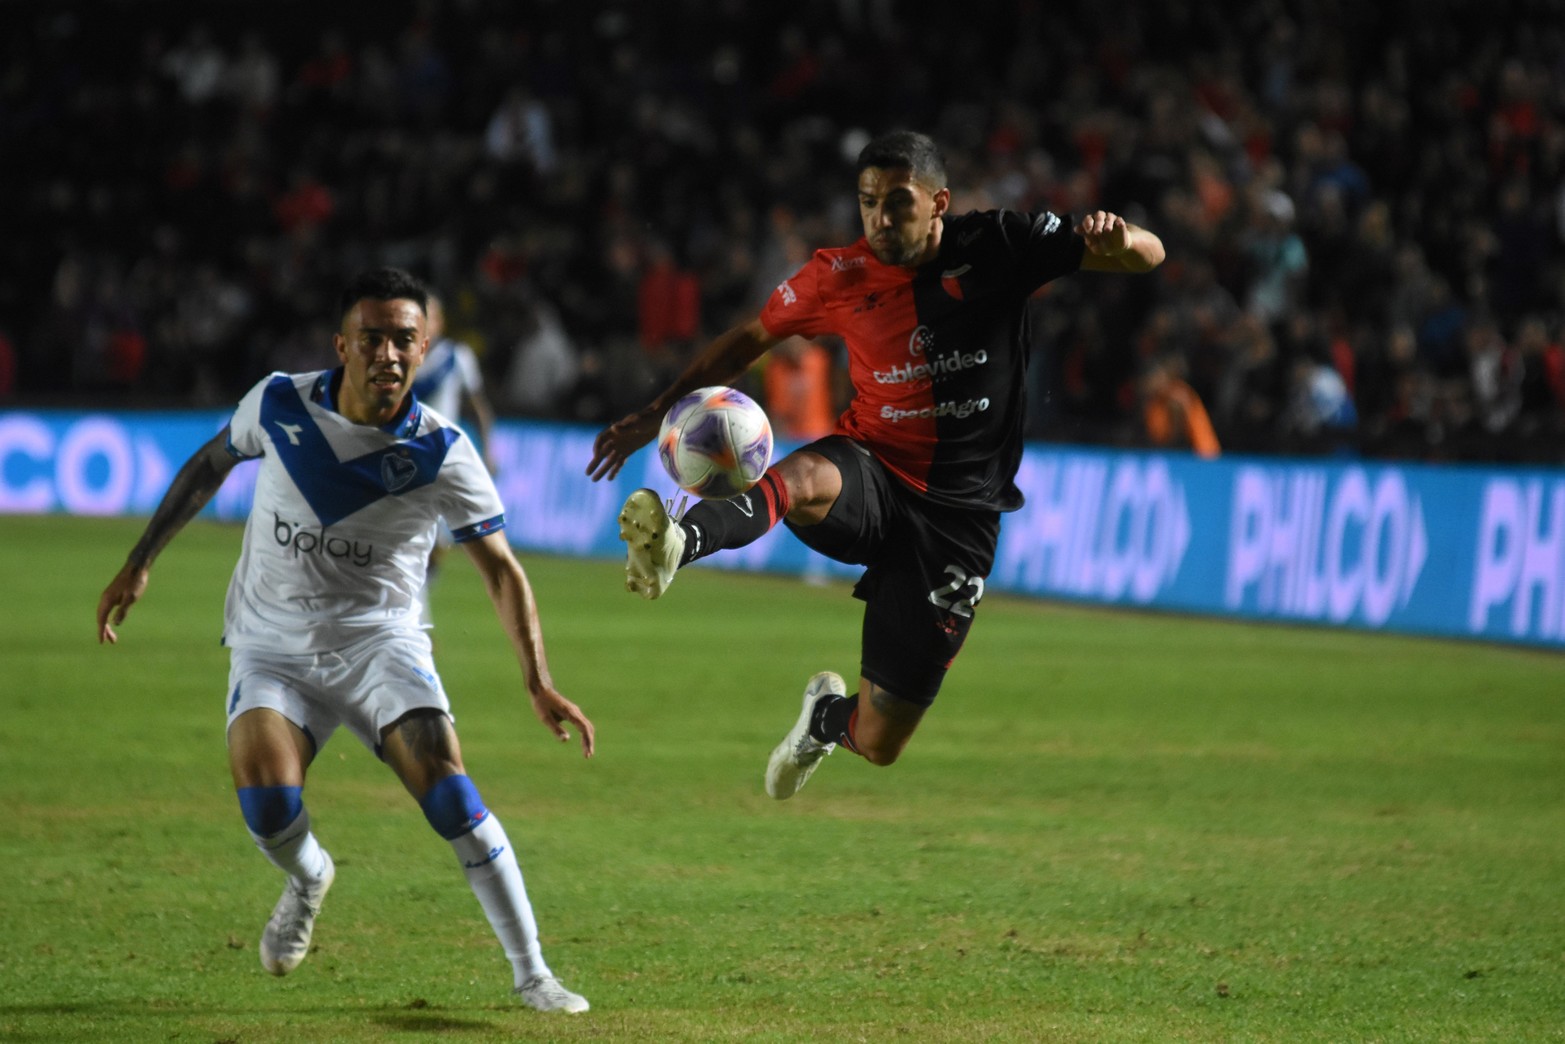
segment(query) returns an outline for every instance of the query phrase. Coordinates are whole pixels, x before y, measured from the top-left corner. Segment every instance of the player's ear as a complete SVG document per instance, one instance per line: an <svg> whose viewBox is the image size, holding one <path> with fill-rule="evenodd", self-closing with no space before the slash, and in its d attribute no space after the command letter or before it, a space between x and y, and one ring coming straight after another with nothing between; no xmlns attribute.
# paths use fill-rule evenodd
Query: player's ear
<svg viewBox="0 0 1565 1044"><path fill-rule="evenodd" d="M944 215L949 208L951 200L951 194L948 187L942 187L933 194L934 209L933 210L933 216L940 217Z"/></svg>
<svg viewBox="0 0 1565 1044"><path fill-rule="evenodd" d="M340 362L346 363L347 359L347 344L346 340L339 332L333 335L333 347Z"/></svg>

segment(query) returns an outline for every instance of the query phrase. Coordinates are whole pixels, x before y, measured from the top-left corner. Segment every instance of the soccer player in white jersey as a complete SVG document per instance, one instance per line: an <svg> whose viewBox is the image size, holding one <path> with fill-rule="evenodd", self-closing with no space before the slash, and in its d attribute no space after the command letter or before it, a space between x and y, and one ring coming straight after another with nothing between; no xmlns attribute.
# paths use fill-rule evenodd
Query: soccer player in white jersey
<svg viewBox="0 0 1565 1044"><path fill-rule="evenodd" d="M359 275L343 293L335 349L342 366L322 373L266 376L242 399L229 425L184 464L122 569L106 588L97 609L100 642L117 642L115 628L145 591L154 558L210 498L239 460L261 458L254 502L226 600L224 641L232 653L227 698L229 760L243 817L259 849L287 875L287 884L260 939L261 963L277 976L293 971L307 956L314 923L336 870L315 836L301 796L308 766L334 730L343 725L387 764L419 802L430 824L451 846L514 968L516 993L526 1005L544 1011L585 1012L587 1000L565 988L544 960L533 913L512 845L467 775L427 635L419 626L419 590L438 521L443 520L473 559L514 648L535 715L563 742L579 729L584 756L594 752L594 726L576 705L557 691L549 674L533 591L501 532L505 522L498 494L470 439L439 413L424 407L410 390L426 349L426 291L406 272L382 268Z"/></svg>
<svg viewBox="0 0 1565 1044"><path fill-rule="evenodd" d="M432 292L427 300L427 328L429 347L412 389L419 401L450 420L460 423L465 413L472 418L480 451L492 475L498 472L491 442L495 413L484 389L483 376L477 357L471 347L446 335L443 302ZM432 590L445 553L451 542L450 536L442 529L430 553L423 589L420 594L423 605L422 624L427 627L433 626L431 611Z"/></svg>

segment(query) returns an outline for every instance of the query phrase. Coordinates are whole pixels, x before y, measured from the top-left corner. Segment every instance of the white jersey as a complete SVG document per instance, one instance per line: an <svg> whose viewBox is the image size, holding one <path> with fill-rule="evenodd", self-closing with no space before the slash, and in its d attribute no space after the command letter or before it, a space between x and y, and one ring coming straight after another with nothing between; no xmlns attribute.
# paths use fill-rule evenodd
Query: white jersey
<svg viewBox="0 0 1565 1044"><path fill-rule="evenodd" d="M506 522L500 497L472 441L454 424L410 395L406 410L384 428L357 424L338 414L333 399L333 371L302 374L271 374L251 389L240 402L230 423L229 452L242 459L261 458L253 504L225 604L225 645L296 655L336 650L385 629L418 627L426 562L442 519L458 543L501 530Z"/></svg>
<svg viewBox="0 0 1565 1044"><path fill-rule="evenodd" d="M464 396L476 394L483 389L482 375L475 352L465 344L444 337L429 346L424 360L416 376L413 391L421 402L443 415L454 420L460 420Z"/></svg>

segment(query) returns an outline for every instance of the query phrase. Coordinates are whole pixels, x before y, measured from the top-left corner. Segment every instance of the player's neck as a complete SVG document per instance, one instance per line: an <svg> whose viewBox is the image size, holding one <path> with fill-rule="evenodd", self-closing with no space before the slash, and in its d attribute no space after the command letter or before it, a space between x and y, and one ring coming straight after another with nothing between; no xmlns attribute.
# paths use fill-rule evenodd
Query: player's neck
<svg viewBox="0 0 1565 1044"><path fill-rule="evenodd" d="M931 233L927 241L925 249L917 259L908 265L902 266L911 269L917 269L935 260L939 253L943 230L943 218L937 217L934 221Z"/></svg>

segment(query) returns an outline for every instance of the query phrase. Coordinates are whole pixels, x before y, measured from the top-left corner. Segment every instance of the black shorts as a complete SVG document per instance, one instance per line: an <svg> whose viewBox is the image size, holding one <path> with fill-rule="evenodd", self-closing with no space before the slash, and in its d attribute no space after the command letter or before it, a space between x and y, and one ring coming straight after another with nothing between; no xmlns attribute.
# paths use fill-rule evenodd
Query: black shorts
<svg viewBox="0 0 1565 1044"><path fill-rule="evenodd" d="M861 675L899 698L926 707L933 703L946 673L965 640L994 560L1000 527L1000 512L933 505L897 481L861 443L834 435L802 448L834 462L842 476L842 491L825 521L809 526L787 525L804 544L834 560L867 566L853 593L865 603L861 659Z"/></svg>

